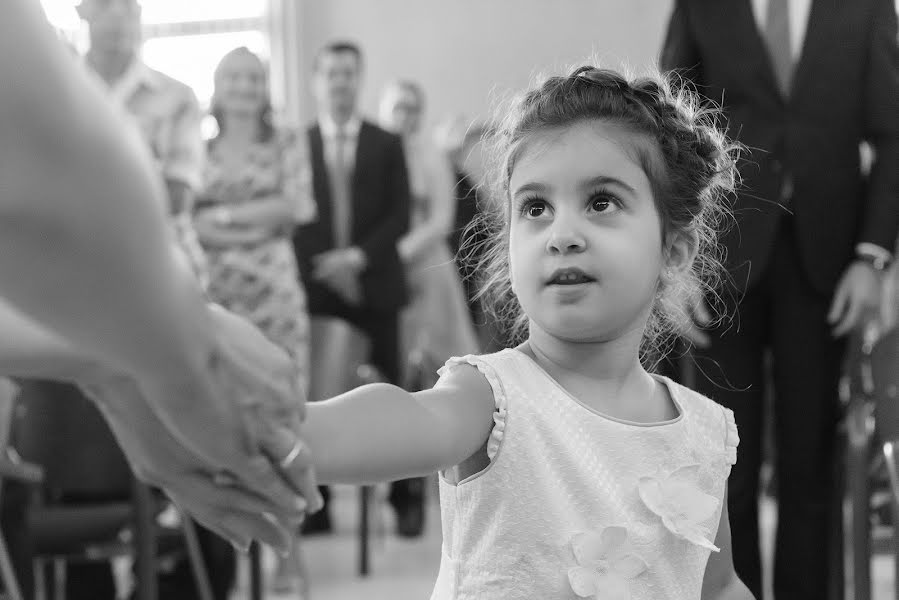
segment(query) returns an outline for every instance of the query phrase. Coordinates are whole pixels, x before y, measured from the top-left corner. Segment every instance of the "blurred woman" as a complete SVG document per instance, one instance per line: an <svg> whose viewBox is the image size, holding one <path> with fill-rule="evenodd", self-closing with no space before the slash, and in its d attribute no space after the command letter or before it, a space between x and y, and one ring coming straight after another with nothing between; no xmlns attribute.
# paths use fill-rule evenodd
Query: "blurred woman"
<svg viewBox="0 0 899 600"><path fill-rule="evenodd" d="M380 125L402 137L408 168L412 199L411 229L398 243L398 252L408 271L412 300L402 320L404 349L412 364L418 363L424 372L432 373L450 357L477 352L479 347L461 284L448 243L448 237L455 224L456 201L454 195L454 180L452 167L445 155L426 139L421 130L425 95L415 82L397 81L387 87L382 96L380 107Z"/></svg>
<svg viewBox="0 0 899 600"><path fill-rule="evenodd" d="M233 312L246 317L272 341L282 347L295 359L306 388L309 366L309 325L305 294L300 282L290 237L295 226L315 219L315 205L311 193L311 174L304 137L274 128L265 67L259 57L243 47L229 52L215 70L212 112L220 132L209 142L203 188L197 198L196 227L209 262L209 297ZM281 564L275 585L280 588L293 588L298 581L299 556L294 556Z"/></svg>

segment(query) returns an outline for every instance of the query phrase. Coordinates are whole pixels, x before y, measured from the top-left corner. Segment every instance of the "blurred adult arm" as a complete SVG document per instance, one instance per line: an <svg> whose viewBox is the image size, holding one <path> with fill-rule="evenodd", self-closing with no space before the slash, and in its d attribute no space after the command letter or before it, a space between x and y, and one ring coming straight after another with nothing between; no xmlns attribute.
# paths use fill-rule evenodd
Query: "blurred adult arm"
<svg viewBox="0 0 899 600"><path fill-rule="evenodd" d="M0 26L0 182L0 291L13 306L71 341L124 368L164 375L181 375L207 360L212 344L201 294L186 270L180 271L162 209L165 190L141 140L104 96L100 89L56 38L36 3L29 0L8 0Z"/></svg>
<svg viewBox="0 0 899 600"><path fill-rule="evenodd" d="M863 133L873 150L874 157L869 176L857 252L887 261L891 258L899 229L899 171L896 167L899 162L899 47L897 43L897 19L895 7L891 0L873 0L869 23L869 43L864 71L865 79L862 92L864 96ZM842 275L834 294L829 317L835 336L843 335L863 325L868 317L877 313L881 299L881 278L867 262L857 260L851 263Z"/></svg>
<svg viewBox="0 0 899 600"><path fill-rule="evenodd" d="M387 253L395 252L397 241L408 230L411 204L411 198L405 156L400 138L390 135L383 148L387 156L387 164L384 176L387 180L387 191L390 201L389 208L379 223L359 242L358 246L365 258L365 264L369 264Z"/></svg>
<svg viewBox="0 0 899 600"><path fill-rule="evenodd" d="M673 72L686 79L696 87L701 86L702 66L701 55L692 32L688 8L683 0L675 0L674 6L660 54L659 61L660 68L664 73ZM691 309L692 321L678 324L678 333L690 343L701 348L709 345L711 341L710 336L702 330L711 322L710 310L704 298L697 296Z"/></svg>
<svg viewBox="0 0 899 600"><path fill-rule="evenodd" d="M198 437L219 437L220 452L209 459L209 443L202 444L206 452L199 454L182 442L151 407L147 394L152 394L155 387L112 368L25 316L0 298L0 373L9 376L61 380L78 384L100 408L138 476L145 481L164 489L181 505L209 527L243 548L255 537L283 549L289 545L289 528L282 528L279 523L295 524L305 508L315 509L320 501L313 490L310 472L295 464L292 483L301 486L310 502L299 500L296 493L271 472L266 453L276 460L285 455L291 447L272 449L279 441L272 433L276 427L296 434L299 428L300 397L293 397L291 403L278 403L274 397L263 397L250 415L255 418L251 428L263 433L263 454L242 454L239 448L241 437L237 431L216 427L216 422L202 421L192 427ZM211 315L220 332L239 343L234 349L248 368L263 372L290 362L286 356L280 356L250 324L217 308ZM234 484L222 487L215 480L222 471L234 479ZM216 398L197 396L190 400L200 404L216 402ZM189 427L193 412L185 409L183 416Z"/></svg>
<svg viewBox="0 0 899 600"><path fill-rule="evenodd" d="M398 242L398 249L401 259L407 263L416 259L435 243L444 241L454 225L456 203L454 195L453 171L449 162L445 157L433 151L427 158L427 187L428 217L425 221L409 230Z"/></svg>

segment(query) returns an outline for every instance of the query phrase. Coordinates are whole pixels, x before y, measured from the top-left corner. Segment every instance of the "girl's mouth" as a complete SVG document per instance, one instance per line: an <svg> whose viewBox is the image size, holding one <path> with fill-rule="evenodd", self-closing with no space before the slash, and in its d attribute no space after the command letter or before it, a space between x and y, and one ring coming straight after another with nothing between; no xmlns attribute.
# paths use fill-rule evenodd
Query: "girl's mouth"
<svg viewBox="0 0 899 600"><path fill-rule="evenodd" d="M588 283L595 281L595 279L586 274L583 270L575 267L569 267L567 268L557 269L547 281L547 285L574 285Z"/></svg>

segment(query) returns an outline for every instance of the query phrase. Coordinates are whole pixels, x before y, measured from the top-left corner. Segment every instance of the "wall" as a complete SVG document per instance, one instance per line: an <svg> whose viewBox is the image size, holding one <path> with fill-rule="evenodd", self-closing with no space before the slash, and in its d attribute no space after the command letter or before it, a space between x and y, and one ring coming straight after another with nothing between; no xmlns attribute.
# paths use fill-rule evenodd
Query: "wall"
<svg viewBox="0 0 899 600"><path fill-rule="evenodd" d="M378 95L386 83L397 76L420 81L428 95L428 115L431 123L443 115L461 112L474 118L488 115L495 98L527 86L535 74L565 68L595 53L605 65L618 67L624 62L637 69L654 64L671 8L671 0L301 0L295 18L298 25L299 117L305 121L315 115L308 84L311 59L316 49L331 39L351 39L362 45L367 61L362 106L365 114L376 115Z"/></svg>

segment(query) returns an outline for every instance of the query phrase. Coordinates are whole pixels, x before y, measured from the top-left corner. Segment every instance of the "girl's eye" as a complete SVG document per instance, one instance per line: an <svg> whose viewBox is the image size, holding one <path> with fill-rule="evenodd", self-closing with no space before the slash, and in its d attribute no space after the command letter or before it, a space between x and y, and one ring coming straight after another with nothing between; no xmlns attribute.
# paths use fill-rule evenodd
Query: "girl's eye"
<svg viewBox="0 0 899 600"><path fill-rule="evenodd" d="M520 211L522 215L528 218L537 218L544 214L546 209L546 205L544 201L534 199L525 201L522 205Z"/></svg>
<svg viewBox="0 0 899 600"><path fill-rule="evenodd" d="M613 197L607 194L596 194L591 197L589 205L591 210L597 213L606 213L611 212L619 207L617 200Z"/></svg>

